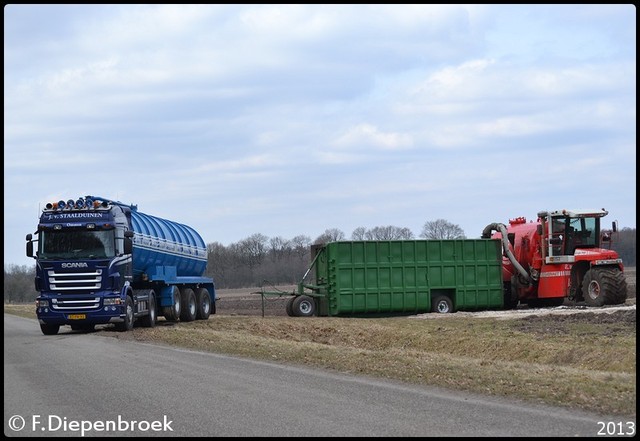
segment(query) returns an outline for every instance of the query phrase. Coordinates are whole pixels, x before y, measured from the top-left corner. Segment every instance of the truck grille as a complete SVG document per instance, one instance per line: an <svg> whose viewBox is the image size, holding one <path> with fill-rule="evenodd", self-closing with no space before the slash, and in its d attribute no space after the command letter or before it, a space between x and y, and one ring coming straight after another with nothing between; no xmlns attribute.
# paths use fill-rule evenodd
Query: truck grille
<svg viewBox="0 0 640 441"><path fill-rule="evenodd" d="M63 273L59 273L52 270L48 270L48 278L51 290L60 291L64 291L83 290L83 291L100 289L102 280L102 269L97 269L93 272Z"/></svg>
<svg viewBox="0 0 640 441"><path fill-rule="evenodd" d="M55 298L51 300L52 302L51 309L57 311L70 311L77 310L98 309L100 306L100 300L99 296L94 298L75 300L71 300L57 299Z"/></svg>

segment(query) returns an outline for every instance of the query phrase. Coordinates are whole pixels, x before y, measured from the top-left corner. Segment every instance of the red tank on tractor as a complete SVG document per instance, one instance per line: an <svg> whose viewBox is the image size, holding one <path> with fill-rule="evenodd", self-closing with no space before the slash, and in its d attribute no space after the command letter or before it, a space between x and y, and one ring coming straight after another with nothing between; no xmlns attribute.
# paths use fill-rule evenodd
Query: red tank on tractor
<svg viewBox="0 0 640 441"><path fill-rule="evenodd" d="M509 220L509 227L499 223L490 224L483 230L482 238L502 239L503 249L503 278L505 293L505 307L515 308L519 301L534 306L560 306L565 300L583 301L590 306L623 304L627 297L627 288L622 260L616 252L602 247L604 243L611 243L611 233L617 231L617 224L613 222L611 231L601 230L601 219L609 213L605 209L593 210L564 210L539 212L537 222L527 222L524 216Z"/></svg>

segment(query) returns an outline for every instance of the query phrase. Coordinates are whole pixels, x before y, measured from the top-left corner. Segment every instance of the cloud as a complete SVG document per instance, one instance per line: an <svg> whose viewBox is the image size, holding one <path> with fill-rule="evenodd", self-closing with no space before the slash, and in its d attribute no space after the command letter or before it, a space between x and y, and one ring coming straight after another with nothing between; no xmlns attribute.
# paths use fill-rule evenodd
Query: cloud
<svg viewBox="0 0 640 441"><path fill-rule="evenodd" d="M427 219L444 218L478 234L487 223L565 206L605 206L625 226L635 226L636 90L635 17L628 5L122 5L9 5L5 8L4 81L5 262L34 263L24 256L24 233L33 231L42 203L92 194L138 204L141 211L194 226L207 240L228 244L257 233L285 237L320 234L327 228L341 228L348 234L357 226L395 225L419 230Z"/></svg>

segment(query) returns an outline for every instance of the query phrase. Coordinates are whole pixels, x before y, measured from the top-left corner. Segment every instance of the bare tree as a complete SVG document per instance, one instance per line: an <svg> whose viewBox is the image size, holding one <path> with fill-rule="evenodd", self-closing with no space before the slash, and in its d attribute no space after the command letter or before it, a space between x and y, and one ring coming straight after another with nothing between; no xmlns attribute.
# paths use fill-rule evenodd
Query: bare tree
<svg viewBox="0 0 640 441"><path fill-rule="evenodd" d="M294 253L298 256L300 260L304 260L308 256L309 252L309 248L311 244L311 237L304 235L298 235L291 239L290 243L292 244Z"/></svg>
<svg viewBox="0 0 640 441"><path fill-rule="evenodd" d="M420 237L427 239L462 239L466 238L464 232L459 225L451 223L443 219L438 219L434 221L429 221L424 224Z"/></svg>
<svg viewBox="0 0 640 441"><path fill-rule="evenodd" d="M277 261L281 260L289 252L291 252L291 247L289 241L280 236L276 236L269 240L269 252L272 260Z"/></svg>
<svg viewBox="0 0 640 441"><path fill-rule="evenodd" d="M4 303L16 303L33 302L39 293L35 289L34 281L35 277L35 264L32 268L25 265L8 265L4 264Z"/></svg>
<svg viewBox="0 0 640 441"><path fill-rule="evenodd" d="M410 229L406 228L402 228L393 226L378 226L368 230L365 234L365 238L368 240L392 240L413 239L413 234Z"/></svg>
<svg viewBox="0 0 640 441"><path fill-rule="evenodd" d="M262 234L256 233L239 242L241 252L247 261L250 267L253 268L261 263L266 254L268 237Z"/></svg>
<svg viewBox="0 0 640 441"><path fill-rule="evenodd" d="M357 227L352 233L351 235L351 239L357 241L366 240L365 236L367 231L365 227Z"/></svg>
<svg viewBox="0 0 640 441"><path fill-rule="evenodd" d="M344 232L335 228L331 228L333 229L328 229L322 234L313 242L316 244L327 243L342 240L344 240L345 236Z"/></svg>

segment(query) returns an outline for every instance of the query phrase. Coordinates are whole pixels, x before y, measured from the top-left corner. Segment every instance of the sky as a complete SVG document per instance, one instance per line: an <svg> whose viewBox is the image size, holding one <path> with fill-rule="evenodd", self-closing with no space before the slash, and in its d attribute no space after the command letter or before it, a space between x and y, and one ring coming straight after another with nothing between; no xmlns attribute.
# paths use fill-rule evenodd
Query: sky
<svg viewBox="0 0 640 441"><path fill-rule="evenodd" d="M479 238L486 225L522 216L533 221L542 210L606 208L605 226L616 219L620 228L636 228L636 8L631 4L603 5L251 5L4 5L4 264L33 266L34 260L25 256L25 235L36 231L39 216L46 203L92 195L137 205L140 212L192 226L207 242L228 246L258 233L273 239L307 235L312 241L329 229L342 230L348 240L357 227L393 226L410 229L418 239L426 222L442 219L460 227L468 238Z"/></svg>

